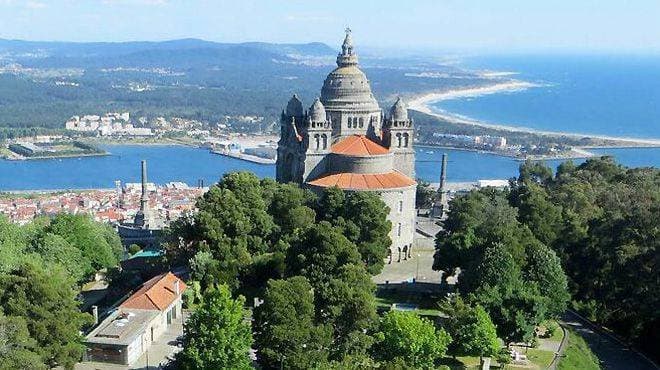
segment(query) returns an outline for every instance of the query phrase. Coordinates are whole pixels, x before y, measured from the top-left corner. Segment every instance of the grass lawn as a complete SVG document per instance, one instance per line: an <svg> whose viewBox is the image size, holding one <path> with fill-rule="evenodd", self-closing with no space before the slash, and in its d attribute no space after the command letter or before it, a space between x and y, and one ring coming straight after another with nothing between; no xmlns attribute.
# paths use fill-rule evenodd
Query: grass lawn
<svg viewBox="0 0 660 370"><path fill-rule="evenodd" d="M563 332L560 327L556 320L551 320L545 322L540 325L542 331L545 331L546 324L550 323L556 328L553 333L551 337L547 338L540 338L543 340L558 342L562 342L561 341L563 337Z"/></svg>
<svg viewBox="0 0 660 370"><path fill-rule="evenodd" d="M536 365L541 369L546 369L551 363L555 353L534 348L527 349L526 355L529 361Z"/></svg>
<svg viewBox="0 0 660 370"><path fill-rule="evenodd" d="M480 361L478 357L459 356L454 359L454 358L447 357L442 359L441 364L447 366L453 370L478 370L480 367ZM493 366L490 367L493 368Z"/></svg>
<svg viewBox="0 0 660 370"><path fill-rule="evenodd" d="M376 295L376 302L378 309L389 310L394 303L405 303L417 305L418 308L413 311L420 315L427 316L440 316L440 312L437 308L437 303L442 298L439 296L434 296L422 295L411 293L393 291L379 290Z"/></svg>
<svg viewBox="0 0 660 370"><path fill-rule="evenodd" d="M561 370L597 370L601 368L597 357L593 354L584 340L579 334L572 330L569 330L568 344L564 353L564 357L560 359L557 368Z"/></svg>
<svg viewBox="0 0 660 370"><path fill-rule="evenodd" d="M506 369L546 369L552 361L554 354L554 352L531 348L526 351L528 352L520 351L525 354L530 362L530 364L525 366L512 364L506 365ZM448 366L452 369L456 370L467 369L479 369L480 361L478 357L464 356L459 356L455 358L445 358L441 363ZM493 369L500 368L498 363L493 359L491 363L491 368Z"/></svg>

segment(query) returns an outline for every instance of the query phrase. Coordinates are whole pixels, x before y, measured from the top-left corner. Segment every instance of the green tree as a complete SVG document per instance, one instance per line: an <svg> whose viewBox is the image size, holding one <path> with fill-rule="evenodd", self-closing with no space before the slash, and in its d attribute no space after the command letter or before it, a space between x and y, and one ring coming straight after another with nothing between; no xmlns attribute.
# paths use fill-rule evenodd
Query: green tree
<svg viewBox="0 0 660 370"><path fill-rule="evenodd" d="M102 269L116 266L123 251L120 240L116 232L108 225L93 221L89 216L84 215L59 214L52 219L49 225L45 228L45 232L62 237L66 242L80 250L84 258L88 259L94 272Z"/></svg>
<svg viewBox="0 0 660 370"><path fill-rule="evenodd" d="M312 285L324 284L333 277L339 275L340 268L348 264L361 264L360 255L355 245L350 241L328 222L323 221L311 226L292 244L287 253L287 276L301 275L306 277Z"/></svg>
<svg viewBox="0 0 660 370"><path fill-rule="evenodd" d="M91 316L80 312L78 307L79 303L76 299L77 292L73 288L73 281L61 267L57 266L49 267L32 263L25 263L8 273L0 274L0 309L8 316L18 316L24 318L29 334L37 343L37 350L42 362L49 367L62 366L69 369L81 358L84 348L80 331L84 325L91 323Z"/></svg>
<svg viewBox="0 0 660 370"><path fill-rule="evenodd" d="M375 193L367 192L345 192L338 188L334 187L325 190L323 195L319 201L316 210L320 219L330 222L333 226L338 227L345 236L357 246L359 253L369 272L373 275L380 273L384 265L384 261L391 245L389 234L391 223L387 218L389 209Z"/></svg>
<svg viewBox="0 0 660 370"><path fill-rule="evenodd" d="M0 369L32 369L36 370L41 369L47 369L47 367L43 362L37 351L37 345L35 340L31 338L25 320L19 316L13 316L7 317L0 310Z"/></svg>
<svg viewBox="0 0 660 370"><path fill-rule="evenodd" d="M38 239L32 242L32 246L29 250L39 255L44 262L49 263L57 263L64 267L71 277L77 282L81 282L90 277L95 272L90 260L84 256L82 250L72 245L63 237L59 235L50 233L46 233L38 237Z"/></svg>
<svg viewBox="0 0 660 370"><path fill-rule="evenodd" d="M298 369L304 369L320 366L327 363L328 355L332 345L332 327L323 324L319 325L315 324L314 295L313 290L307 279L301 276L297 276L282 280L270 280L264 294L263 303L254 309L254 331L258 361L261 366L271 369L277 368Z"/></svg>
<svg viewBox="0 0 660 370"><path fill-rule="evenodd" d="M540 294L548 298L548 313L554 317L558 317L565 312L570 296L568 289L567 278L561 266L561 262L555 253L550 249L544 245L537 243L533 243L528 246L527 255L527 264L524 269L523 274L525 281L532 281L538 284Z"/></svg>
<svg viewBox="0 0 660 370"><path fill-rule="evenodd" d="M288 239L297 235L303 230L315 222L316 214L309 206L316 202L316 197L311 191L303 189L294 184L278 184L271 190L272 194L270 197L271 200L268 207L269 214L272 215L279 229L277 233L280 237ZM267 186L267 182L262 186Z"/></svg>
<svg viewBox="0 0 660 370"><path fill-rule="evenodd" d="M418 184L416 188L416 208L430 208L434 202L439 200L439 193L431 188L429 183L419 179L417 179Z"/></svg>
<svg viewBox="0 0 660 370"><path fill-rule="evenodd" d="M317 321L332 326L336 345L333 349L331 355L333 359L341 359L347 356L364 356L374 340L365 333L373 331L378 321L374 292L376 288L365 268L360 265L348 264L339 268L337 275L332 277L325 283L321 283L314 287L315 291L315 306Z"/></svg>
<svg viewBox="0 0 660 370"><path fill-rule="evenodd" d="M447 329L453 340L450 349L454 354L471 356L490 357L497 355L501 347L499 339L497 335L496 328L489 315L483 307L479 305L473 306L467 304L458 296L443 303L442 309L449 317L447 321Z"/></svg>
<svg viewBox="0 0 660 370"><path fill-rule="evenodd" d="M203 291L217 283L216 278L222 275L218 261L214 259L212 253L205 251L200 251L190 260L189 264L191 272L191 280L199 282Z"/></svg>
<svg viewBox="0 0 660 370"><path fill-rule="evenodd" d="M206 277L208 279L229 285L232 289L239 288L239 277L248 270L253 257L267 253L271 253L281 246L280 240L288 240L288 236L282 235L272 215L268 213L268 202L272 202L279 185L266 181L262 182L253 174L245 172L226 173L218 184L211 187L197 203L198 212L193 216L174 222L166 233L166 247L168 260L172 263L189 263L198 252L209 252L215 262L214 268L206 270L216 275Z"/></svg>
<svg viewBox="0 0 660 370"><path fill-rule="evenodd" d="M129 254L132 255L133 255L141 251L142 249L143 248L139 245L135 244L131 244L127 249Z"/></svg>
<svg viewBox="0 0 660 370"><path fill-rule="evenodd" d="M444 356L448 346L452 339L443 329L437 330L430 320L419 317L416 313L392 310L385 314L382 318L379 329L376 335L377 341L373 348L374 357L380 361L393 362L399 361L408 366L419 369L430 369L435 368L435 362Z"/></svg>
<svg viewBox="0 0 660 370"><path fill-rule="evenodd" d="M250 324L246 319L247 313L243 307L245 299L241 296L236 299L232 299L228 286L220 285L215 288L209 289L204 293L202 304L192 314L186 323L184 329L183 350L176 355L176 362L179 368L184 369L252 369L249 353L252 343L252 336Z"/></svg>
<svg viewBox="0 0 660 370"><path fill-rule="evenodd" d="M554 204L546 190L540 185L533 181L513 183L509 198L512 206L518 208L518 218L520 222L528 226L538 240L547 245L551 245L555 240L561 230L562 218L560 206Z"/></svg>
<svg viewBox="0 0 660 370"><path fill-rule="evenodd" d="M497 327L498 336L508 341L531 340L534 335L534 328L542 321L563 312L568 297L566 293L565 275L556 256L536 238L527 225L518 221L518 209L509 205L510 194L504 191L480 190L455 198L442 232L437 236L434 268L450 271L455 267L462 268L458 283L459 290L471 303L483 305ZM532 175L528 175L527 182L534 184Z"/></svg>
<svg viewBox="0 0 660 370"><path fill-rule="evenodd" d="M517 341L530 341L535 334L535 327L541 322L547 318L547 308L549 299L539 294L537 282L523 281L521 277L521 271L511 255L503 245L495 244L487 249L477 270L481 272L477 286L470 294L470 300L483 306L488 312L496 326L498 335L508 342Z"/></svg>
<svg viewBox="0 0 660 370"><path fill-rule="evenodd" d="M473 280L478 276L477 266L480 262L486 247L499 243L505 246L508 251L514 258L516 264L525 265L525 246L537 240L528 228L520 223L517 218L517 210L509 205L505 192L487 189L472 191L464 196L455 197L451 202L450 211L447 218L443 223L444 229L436 236L436 250L433 268L437 270L451 271L456 267L460 267L463 271L461 285L469 290L474 286Z"/></svg>
<svg viewBox="0 0 660 370"><path fill-rule="evenodd" d="M10 222L8 218L4 215L0 214L0 273L8 271L18 266L25 258L27 240L21 227Z"/></svg>
<svg viewBox="0 0 660 370"><path fill-rule="evenodd" d="M657 226L660 222L660 170L653 168L625 168L614 162L611 157L591 158L579 166L567 165L559 169L554 180L546 187L552 200L562 207L563 225L557 239L551 246L560 258L569 280L568 284L576 307L584 314L614 330L660 358L660 351L651 344L660 341L657 328L660 316L657 308L660 304L660 290L657 283L658 277L657 259L660 236Z"/></svg>
<svg viewBox="0 0 660 370"><path fill-rule="evenodd" d="M519 166L519 175L518 182L534 182L540 184L545 184L549 183L552 179L553 174L551 168L547 166L544 162L540 161L534 161L528 160Z"/></svg>

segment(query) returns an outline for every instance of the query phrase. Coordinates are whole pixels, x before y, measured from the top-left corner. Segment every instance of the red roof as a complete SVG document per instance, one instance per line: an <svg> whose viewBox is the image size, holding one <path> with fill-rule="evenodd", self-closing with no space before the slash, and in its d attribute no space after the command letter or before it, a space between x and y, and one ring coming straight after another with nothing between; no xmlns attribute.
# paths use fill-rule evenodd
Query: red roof
<svg viewBox="0 0 660 370"><path fill-rule="evenodd" d="M121 308L126 308L150 310L158 310L163 311L173 303L183 292L186 288L185 284L171 272L157 276L144 283L141 288L120 305ZM175 281L179 283L179 292L177 296Z"/></svg>
<svg viewBox="0 0 660 370"><path fill-rule="evenodd" d="M345 190L367 190L388 189L405 187L415 185L415 181L397 171L393 171L388 173L376 174L337 173L324 176L309 182L310 185L322 187L329 187L336 186Z"/></svg>
<svg viewBox="0 0 660 370"><path fill-rule="evenodd" d="M341 140L333 145L332 144L331 150L333 153L357 156L379 155L388 154L389 150L363 135L352 135Z"/></svg>

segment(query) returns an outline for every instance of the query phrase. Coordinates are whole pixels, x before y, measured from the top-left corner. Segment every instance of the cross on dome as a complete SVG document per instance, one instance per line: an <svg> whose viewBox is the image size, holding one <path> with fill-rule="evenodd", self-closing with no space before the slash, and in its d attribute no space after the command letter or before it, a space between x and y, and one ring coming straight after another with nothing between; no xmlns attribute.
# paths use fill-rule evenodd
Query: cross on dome
<svg viewBox="0 0 660 370"><path fill-rule="evenodd" d="M345 30L345 37L342 44L341 48L341 52L338 56L337 61L338 66L343 67L341 66L358 65L357 56L353 50L354 48L352 38L352 31L348 26Z"/></svg>
<svg viewBox="0 0 660 370"><path fill-rule="evenodd" d="M342 45L342 55L347 56L349 56L353 54L353 44L351 35L352 31L348 26L345 30L346 35Z"/></svg>

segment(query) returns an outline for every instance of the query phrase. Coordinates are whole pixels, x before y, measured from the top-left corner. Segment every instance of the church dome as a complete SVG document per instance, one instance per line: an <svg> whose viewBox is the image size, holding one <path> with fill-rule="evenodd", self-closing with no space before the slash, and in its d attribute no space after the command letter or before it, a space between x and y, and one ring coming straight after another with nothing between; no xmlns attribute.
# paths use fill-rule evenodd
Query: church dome
<svg viewBox="0 0 660 370"><path fill-rule="evenodd" d="M319 98L317 98L312 105L309 110L309 115L312 121L315 122L325 122L326 120L326 112L324 107Z"/></svg>
<svg viewBox="0 0 660 370"><path fill-rule="evenodd" d="M289 101L286 108L286 114L289 116L293 116L298 117L303 116L303 106L301 101L295 93Z"/></svg>
<svg viewBox="0 0 660 370"><path fill-rule="evenodd" d="M342 45L342 51L337 58L337 63L338 67L329 74L325 80L321 92L321 101L327 110L356 111L365 111L370 112L379 110L378 104L372 93L368 80L365 74L359 69L357 56L354 52L350 30L347 29L346 37Z"/></svg>
<svg viewBox="0 0 660 370"><path fill-rule="evenodd" d="M404 121L408 121L408 113L407 108L403 100L399 97L390 109L390 117L392 121L398 121L396 122Z"/></svg>

